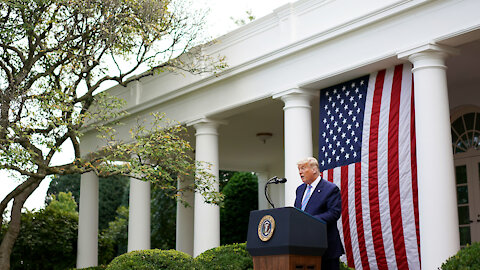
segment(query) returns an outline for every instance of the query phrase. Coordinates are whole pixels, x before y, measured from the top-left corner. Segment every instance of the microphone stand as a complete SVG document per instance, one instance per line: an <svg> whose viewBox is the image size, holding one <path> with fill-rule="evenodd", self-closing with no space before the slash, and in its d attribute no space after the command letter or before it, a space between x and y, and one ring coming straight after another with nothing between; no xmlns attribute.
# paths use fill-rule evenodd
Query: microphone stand
<svg viewBox="0 0 480 270"><path fill-rule="evenodd" d="M273 183L276 184L281 183L285 183L286 181L286 179L280 179L276 176L275 176L270 179L269 179L265 185L264 191L265 195L266 198L268 202L272 207L273 208L275 208L274 204L271 201L268 195L268 185Z"/></svg>

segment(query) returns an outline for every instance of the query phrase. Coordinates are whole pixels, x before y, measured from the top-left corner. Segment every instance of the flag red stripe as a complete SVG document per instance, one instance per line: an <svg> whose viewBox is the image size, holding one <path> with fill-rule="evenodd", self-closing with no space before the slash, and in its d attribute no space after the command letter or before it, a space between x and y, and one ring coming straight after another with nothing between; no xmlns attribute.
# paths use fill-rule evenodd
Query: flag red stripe
<svg viewBox="0 0 480 270"><path fill-rule="evenodd" d="M412 189L413 197L414 211L416 230L417 242L419 258L421 264L420 243L419 220L418 203L418 196L417 177L417 173L416 150L416 145L415 122L415 113L414 94L414 90L413 73L412 78L411 111L411 122L410 126L411 144L411 160L412 182Z"/></svg>
<svg viewBox="0 0 480 270"><path fill-rule="evenodd" d="M335 170L331 169L329 170L328 171L328 179L326 179L330 182L333 182L334 180L334 171Z"/></svg>
<svg viewBox="0 0 480 270"><path fill-rule="evenodd" d="M378 181L378 133L380 113L381 105L381 101L386 70L381 70L377 75L375 85L371 117L370 129L369 148L369 191L370 211L370 215L372 230L373 242L377 263L377 267L380 269L387 269L388 267L386 260L380 215Z"/></svg>
<svg viewBox="0 0 480 270"><path fill-rule="evenodd" d="M362 192L361 185L361 162L357 162L355 165L355 202L356 216L357 232L358 242L360 253L362 268L367 270L370 269L366 248L364 232L363 219L362 201L361 190Z"/></svg>
<svg viewBox="0 0 480 270"><path fill-rule="evenodd" d="M404 238L400 197L399 172L399 122L400 98L403 66L400 65L395 67L392 85L389 116L388 143L388 176L389 198L390 211L392 231L393 241L397 265L398 269L408 269L408 262L406 257L405 242Z"/></svg>
<svg viewBox="0 0 480 270"><path fill-rule="evenodd" d="M341 167L341 189L342 211L342 220L344 240L344 245L347 258L348 266L350 267L354 267L353 253L352 248L350 229L349 209L348 204L348 165Z"/></svg>

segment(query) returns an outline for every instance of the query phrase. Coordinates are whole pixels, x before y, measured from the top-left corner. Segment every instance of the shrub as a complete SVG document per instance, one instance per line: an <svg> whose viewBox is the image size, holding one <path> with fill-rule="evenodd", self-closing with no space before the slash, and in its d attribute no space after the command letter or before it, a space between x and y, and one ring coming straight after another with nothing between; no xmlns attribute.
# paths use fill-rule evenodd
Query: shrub
<svg viewBox="0 0 480 270"><path fill-rule="evenodd" d="M340 270L353 270L353 268L347 267L349 266L345 263L341 261L340 262Z"/></svg>
<svg viewBox="0 0 480 270"><path fill-rule="evenodd" d="M72 270L105 270L107 266L105 265L98 265L100 266L96 266L84 268L79 269L75 268L69 269Z"/></svg>
<svg viewBox="0 0 480 270"><path fill-rule="evenodd" d="M195 258L199 270L221 270L225 269L230 270L242 270L253 269L253 263L252 259L250 255L246 249L246 242L241 244L234 244L222 246L208 250L204 252Z"/></svg>
<svg viewBox="0 0 480 270"><path fill-rule="evenodd" d="M130 269L134 270L153 270L160 269L183 270L183 269L188 270L194 269L194 261L191 256L179 251L173 250L166 250L152 249L148 250L134 251L118 256L107 266L106 270L126 270Z"/></svg>
<svg viewBox="0 0 480 270"><path fill-rule="evenodd" d="M222 192L225 196L224 203L224 207L221 208L220 212L221 232L220 231L221 245L245 242L247 239L248 223L250 211L258 209L258 183L257 176L249 172L235 172L222 190Z"/></svg>
<svg viewBox="0 0 480 270"><path fill-rule="evenodd" d="M70 194L64 193L60 193L58 198L52 197L51 203L44 209L34 212L27 211L22 213L21 222L21 231L15 244L11 257L11 268L16 270L25 269L33 269L40 270L45 269L52 270L61 270L74 267L76 261L78 229L78 214L75 210L75 203Z"/></svg>
<svg viewBox="0 0 480 270"><path fill-rule="evenodd" d="M455 270L480 269L480 241L467 246L459 251L457 254L449 258L446 262L442 264L441 269L444 270Z"/></svg>

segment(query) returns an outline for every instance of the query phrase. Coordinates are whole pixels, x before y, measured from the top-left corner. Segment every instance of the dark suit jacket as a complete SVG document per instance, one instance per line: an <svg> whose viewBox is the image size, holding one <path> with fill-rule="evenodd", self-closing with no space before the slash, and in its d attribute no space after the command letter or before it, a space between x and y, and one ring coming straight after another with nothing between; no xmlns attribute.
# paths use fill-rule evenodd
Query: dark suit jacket
<svg viewBox="0 0 480 270"><path fill-rule="evenodd" d="M328 247L322 257L326 259L329 258L337 258L344 254L344 250L337 227L337 221L341 215L341 201L340 190L335 184L322 179L321 179L310 198L305 209L305 212L327 223L327 233ZM301 203L303 195L306 189L306 184L304 183L298 187L296 191L296 198L294 206L301 209Z"/></svg>

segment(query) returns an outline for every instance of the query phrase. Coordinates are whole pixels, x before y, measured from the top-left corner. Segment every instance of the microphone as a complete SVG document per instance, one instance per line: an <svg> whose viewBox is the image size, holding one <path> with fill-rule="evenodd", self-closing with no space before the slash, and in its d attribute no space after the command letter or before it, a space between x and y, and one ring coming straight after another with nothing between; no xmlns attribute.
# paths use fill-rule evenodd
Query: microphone
<svg viewBox="0 0 480 270"><path fill-rule="evenodd" d="M276 176L275 176L270 179L269 179L265 185L265 190L264 188L265 194L265 196L268 202L272 207L273 208L275 208L274 204L271 201L268 195L267 188L269 184L276 184L288 182L286 178L279 178Z"/></svg>
<svg viewBox="0 0 480 270"><path fill-rule="evenodd" d="M272 183L275 184L283 183L287 182L287 179L285 178L276 178L274 182Z"/></svg>

